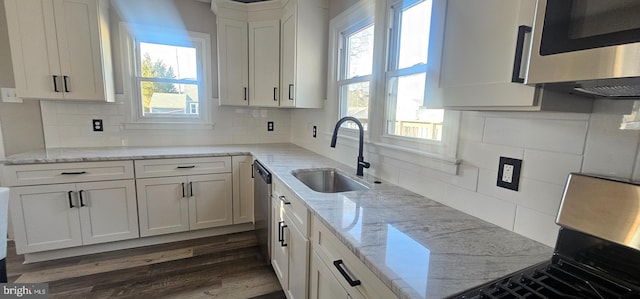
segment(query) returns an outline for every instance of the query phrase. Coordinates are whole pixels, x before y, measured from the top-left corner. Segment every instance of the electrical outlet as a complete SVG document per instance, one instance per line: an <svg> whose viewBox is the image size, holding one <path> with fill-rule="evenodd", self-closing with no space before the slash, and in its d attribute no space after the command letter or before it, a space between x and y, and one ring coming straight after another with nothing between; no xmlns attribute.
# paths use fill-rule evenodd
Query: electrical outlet
<svg viewBox="0 0 640 299"><path fill-rule="evenodd" d="M317 126L313 126L313 130L312 128L313 134L313 138L316 138L317 136Z"/></svg>
<svg viewBox="0 0 640 299"><path fill-rule="evenodd" d="M1 88L0 91L1 97L3 102L8 103L23 103L22 99L17 97L15 88Z"/></svg>
<svg viewBox="0 0 640 299"><path fill-rule="evenodd" d="M104 131L103 122L103 120L101 119L93 119L92 122L92 127L94 132L100 132Z"/></svg>
<svg viewBox="0 0 640 299"><path fill-rule="evenodd" d="M272 121L268 121L267 124L267 131L274 131L274 122Z"/></svg>
<svg viewBox="0 0 640 299"><path fill-rule="evenodd" d="M500 157L498 169L497 186L516 191L518 191L522 160L518 159L504 157Z"/></svg>

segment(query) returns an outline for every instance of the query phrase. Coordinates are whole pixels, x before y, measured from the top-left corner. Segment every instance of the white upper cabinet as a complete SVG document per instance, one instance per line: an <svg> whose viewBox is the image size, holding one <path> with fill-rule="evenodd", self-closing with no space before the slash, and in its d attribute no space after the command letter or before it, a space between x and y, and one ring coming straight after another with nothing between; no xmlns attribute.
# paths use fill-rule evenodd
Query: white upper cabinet
<svg viewBox="0 0 640 299"><path fill-rule="evenodd" d="M281 19L281 78L280 82L281 98L280 107L309 108L321 108L326 97L328 32L328 3L324 0L289 0L285 6L283 15Z"/></svg>
<svg viewBox="0 0 640 299"><path fill-rule="evenodd" d="M439 94L426 95L441 101L441 106L451 109L462 110L497 110L530 111L549 110L590 112L590 101L567 95L551 93L519 82L526 72L531 36L530 29L533 23L536 0L489 0L481 1L449 0L447 4L441 66Z"/></svg>
<svg viewBox="0 0 640 299"><path fill-rule="evenodd" d="M212 0L212 10L217 14L218 26L219 96L220 105L266 107L314 108L321 108L326 97L328 6L327 0L284 0L245 4L223 0Z"/></svg>
<svg viewBox="0 0 640 299"><path fill-rule="evenodd" d="M279 41L280 39L280 25L278 20L268 20L268 21L249 22L249 77L250 75L249 101L251 106L268 107L279 107L278 89L279 83L280 53Z"/></svg>
<svg viewBox="0 0 640 299"><path fill-rule="evenodd" d="M218 61L219 65L219 99L220 105L245 106L249 105L248 93L249 87L249 74L248 37L247 22L240 21L222 18L217 18Z"/></svg>
<svg viewBox="0 0 640 299"><path fill-rule="evenodd" d="M101 101L113 102L115 100L109 34L108 0L4 0L16 88L17 96L23 98Z"/></svg>

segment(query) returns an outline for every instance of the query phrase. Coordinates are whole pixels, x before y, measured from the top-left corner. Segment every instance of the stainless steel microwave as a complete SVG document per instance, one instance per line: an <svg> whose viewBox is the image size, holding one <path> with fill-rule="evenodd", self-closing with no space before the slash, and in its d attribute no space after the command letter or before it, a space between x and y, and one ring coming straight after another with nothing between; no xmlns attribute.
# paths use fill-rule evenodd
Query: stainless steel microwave
<svg viewBox="0 0 640 299"><path fill-rule="evenodd" d="M594 95L612 97L640 97L640 0L538 0L535 15L530 53L525 83L532 85L543 85L550 88L571 89Z"/></svg>

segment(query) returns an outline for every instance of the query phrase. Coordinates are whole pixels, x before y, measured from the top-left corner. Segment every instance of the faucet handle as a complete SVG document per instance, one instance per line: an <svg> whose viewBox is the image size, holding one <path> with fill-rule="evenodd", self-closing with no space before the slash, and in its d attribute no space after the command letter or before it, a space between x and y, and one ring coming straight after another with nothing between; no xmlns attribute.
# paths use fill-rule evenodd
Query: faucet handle
<svg viewBox="0 0 640 299"><path fill-rule="evenodd" d="M370 168L371 164L368 162L362 161L357 162L364 168L368 168L366 169Z"/></svg>

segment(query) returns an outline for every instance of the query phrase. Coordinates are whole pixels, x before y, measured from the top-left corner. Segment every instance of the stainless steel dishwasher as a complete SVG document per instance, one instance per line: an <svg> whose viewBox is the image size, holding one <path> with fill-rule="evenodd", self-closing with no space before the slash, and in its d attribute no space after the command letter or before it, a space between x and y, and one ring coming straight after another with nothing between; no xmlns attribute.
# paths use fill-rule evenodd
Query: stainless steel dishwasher
<svg viewBox="0 0 640 299"><path fill-rule="evenodd" d="M259 246L262 253L267 263L270 264L271 250L270 246L271 242L271 174L265 167L256 160L255 159L254 164L254 207L255 229Z"/></svg>

